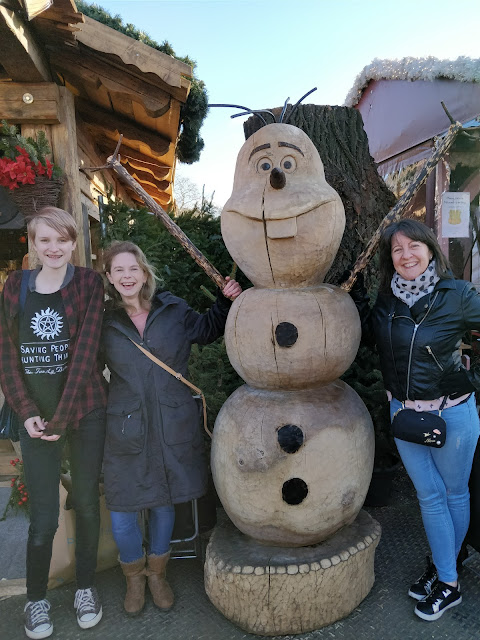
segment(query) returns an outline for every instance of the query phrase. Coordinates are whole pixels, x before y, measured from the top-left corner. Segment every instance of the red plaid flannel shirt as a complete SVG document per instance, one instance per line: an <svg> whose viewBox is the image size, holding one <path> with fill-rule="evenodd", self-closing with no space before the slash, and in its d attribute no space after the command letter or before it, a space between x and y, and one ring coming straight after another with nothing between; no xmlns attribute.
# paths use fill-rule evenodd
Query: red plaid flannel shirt
<svg viewBox="0 0 480 640"><path fill-rule="evenodd" d="M60 290L68 322L70 335L69 361L67 376L63 393L54 415L47 425L46 434L63 433L68 423L77 427L79 419L93 410L106 405L106 383L102 374L103 366L98 356L104 304L104 290L101 276L93 270L76 266L72 280ZM0 301L0 383L5 397L22 421L41 414L29 395L24 383L24 376L19 351L18 323L20 287L22 272L18 271L12 273L6 281Z"/></svg>

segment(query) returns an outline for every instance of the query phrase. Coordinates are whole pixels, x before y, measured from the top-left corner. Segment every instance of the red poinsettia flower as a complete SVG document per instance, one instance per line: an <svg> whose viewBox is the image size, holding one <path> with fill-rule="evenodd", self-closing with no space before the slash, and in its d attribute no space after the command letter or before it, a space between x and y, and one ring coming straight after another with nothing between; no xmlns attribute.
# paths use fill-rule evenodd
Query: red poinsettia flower
<svg viewBox="0 0 480 640"><path fill-rule="evenodd" d="M30 159L29 156L29 155L25 148L23 148L17 145L15 148L18 152L26 158Z"/></svg>
<svg viewBox="0 0 480 640"><path fill-rule="evenodd" d="M50 179L52 178L53 170L53 165L47 158L46 161L46 167L47 167L46 171L48 179Z"/></svg>
<svg viewBox="0 0 480 640"><path fill-rule="evenodd" d="M14 170L16 179L19 184L35 184L35 174L32 162L20 156L17 156L17 161L14 166L10 171L10 176L11 174L13 180L12 170L13 172Z"/></svg>
<svg viewBox="0 0 480 640"><path fill-rule="evenodd" d="M38 162L36 165L36 171L37 175L45 175L46 171L45 167L43 166L41 162Z"/></svg>

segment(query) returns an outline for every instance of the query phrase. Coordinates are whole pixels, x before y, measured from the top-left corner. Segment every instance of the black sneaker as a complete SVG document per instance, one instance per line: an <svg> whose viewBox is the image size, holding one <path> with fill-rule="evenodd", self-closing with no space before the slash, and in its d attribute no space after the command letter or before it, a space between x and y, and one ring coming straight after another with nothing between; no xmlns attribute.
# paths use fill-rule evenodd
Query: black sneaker
<svg viewBox="0 0 480 640"><path fill-rule="evenodd" d="M74 607L76 611L78 625L83 629L87 629L95 626L101 620L103 613L96 588L92 587L93 588L82 589L78 589L75 594Z"/></svg>
<svg viewBox="0 0 480 640"><path fill-rule="evenodd" d="M459 583L456 588L441 581L437 580L432 592L423 600L417 603L414 612L421 618L425 620L432 621L436 620L441 617L446 610L452 607L459 605L462 601L462 597Z"/></svg>
<svg viewBox="0 0 480 640"><path fill-rule="evenodd" d="M431 561L429 556L426 557L427 563L426 569L422 576L409 588L408 595L416 600L422 600L430 594L438 578L436 567Z"/></svg>
<svg viewBox="0 0 480 640"><path fill-rule="evenodd" d="M45 599L37 601L28 601L25 606L24 610L25 616L25 632L28 638L39 640L49 637L53 631L53 625L49 617L50 603Z"/></svg>

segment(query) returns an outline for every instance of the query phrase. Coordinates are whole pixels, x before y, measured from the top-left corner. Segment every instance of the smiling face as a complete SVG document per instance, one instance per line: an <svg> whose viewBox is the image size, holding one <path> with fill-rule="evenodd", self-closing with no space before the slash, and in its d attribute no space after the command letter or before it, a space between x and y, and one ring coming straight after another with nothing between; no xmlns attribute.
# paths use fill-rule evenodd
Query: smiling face
<svg viewBox="0 0 480 640"><path fill-rule="evenodd" d="M33 241L34 248L43 267L49 269L62 269L71 259L73 250L75 249L76 243L65 233L60 233L42 221L37 223L35 230L35 237Z"/></svg>
<svg viewBox="0 0 480 640"><path fill-rule="evenodd" d="M414 280L426 270L433 255L427 245L420 241L412 239L400 232L392 236L391 247L391 255L394 268L399 275L406 280Z"/></svg>
<svg viewBox="0 0 480 640"><path fill-rule="evenodd" d="M139 294L143 285L147 280L147 275L139 265L135 256L129 252L124 252L117 255L112 259L111 270L105 274L109 281L120 295L123 302L129 305L135 305L139 300Z"/></svg>

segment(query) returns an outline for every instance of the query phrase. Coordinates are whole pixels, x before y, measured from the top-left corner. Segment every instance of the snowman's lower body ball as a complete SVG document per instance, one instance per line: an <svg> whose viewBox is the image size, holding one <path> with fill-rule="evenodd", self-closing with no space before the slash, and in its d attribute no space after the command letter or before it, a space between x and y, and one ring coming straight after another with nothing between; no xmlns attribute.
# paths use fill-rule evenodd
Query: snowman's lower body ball
<svg viewBox="0 0 480 640"><path fill-rule="evenodd" d="M212 445L212 471L218 495L229 517L240 531L265 544L288 547L296 547L317 544L332 535L343 526L352 523L362 507L371 477L374 452L374 435L370 416L359 396L344 382L338 380L327 386L299 391L268 391L255 389L246 385L238 389L225 403L217 418Z"/></svg>

